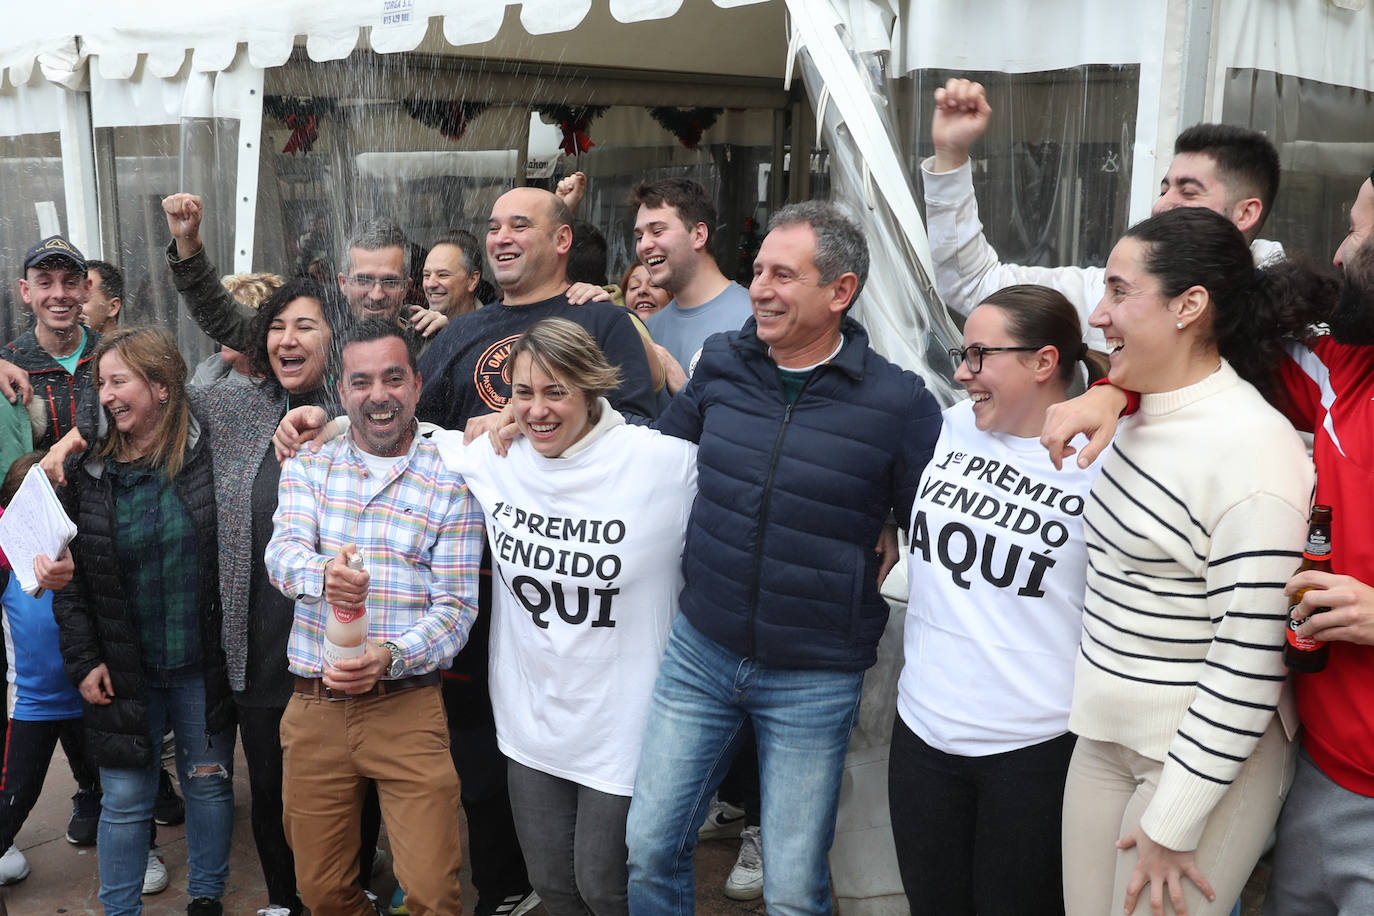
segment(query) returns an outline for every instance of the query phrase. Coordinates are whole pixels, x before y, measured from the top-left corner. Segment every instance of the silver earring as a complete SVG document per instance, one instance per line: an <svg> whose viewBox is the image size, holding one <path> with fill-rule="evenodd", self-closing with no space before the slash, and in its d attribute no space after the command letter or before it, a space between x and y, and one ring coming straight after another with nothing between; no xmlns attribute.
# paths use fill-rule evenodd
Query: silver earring
<svg viewBox="0 0 1374 916"><path fill-rule="evenodd" d="M1184 324L1181 320L1176 323L1176 327L1179 331L1180 330L1184 329Z"/></svg>

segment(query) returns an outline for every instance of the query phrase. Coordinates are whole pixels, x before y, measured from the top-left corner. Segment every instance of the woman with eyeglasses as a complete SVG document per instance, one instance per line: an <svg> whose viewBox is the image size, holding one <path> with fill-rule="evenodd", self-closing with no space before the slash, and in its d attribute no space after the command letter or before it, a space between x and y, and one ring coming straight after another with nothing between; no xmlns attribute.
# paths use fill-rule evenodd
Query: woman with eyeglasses
<svg viewBox="0 0 1374 916"><path fill-rule="evenodd" d="M1091 382L1105 374L1106 359L1086 348L1076 310L1060 293L1042 286L1020 285L997 291L968 315L963 348L950 350L957 380L971 397L947 410L935 455L925 469L913 513L908 573L911 595L905 623L904 655L889 765L890 814L904 886L913 914L1062 914L1060 839L1062 792L1075 740L1068 727L1087 562L1082 510L1097 470L1055 469L1039 440L1046 409L1082 385L1081 361Z"/></svg>

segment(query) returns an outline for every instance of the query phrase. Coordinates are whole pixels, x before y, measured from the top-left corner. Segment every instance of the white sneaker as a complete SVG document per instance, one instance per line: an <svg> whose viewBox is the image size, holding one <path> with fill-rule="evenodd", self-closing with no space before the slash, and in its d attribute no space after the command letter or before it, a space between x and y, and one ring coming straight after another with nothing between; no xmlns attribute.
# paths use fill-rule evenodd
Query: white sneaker
<svg viewBox="0 0 1374 916"><path fill-rule="evenodd" d="M289 908L272 904L270 904L266 907L256 910L256 916L291 916L291 911Z"/></svg>
<svg viewBox="0 0 1374 916"><path fill-rule="evenodd" d="M745 825L745 811L741 808L713 796L710 802L708 815L699 830L698 841L738 837Z"/></svg>
<svg viewBox="0 0 1374 916"><path fill-rule="evenodd" d="M155 847L149 850L141 894L147 895L156 894L166 890L169 885L169 875L164 861Z"/></svg>
<svg viewBox="0 0 1374 916"><path fill-rule="evenodd" d="M30 873L30 867L25 856L16 846L12 845L0 857L0 885L6 885L16 883L26 878Z"/></svg>
<svg viewBox="0 0 1374 916"><path fill-rule="evenodd" d="M763 864L761 850L760 828L756 826L745 827L741 832L741 846L737 861L727 879L724 888L725 896L731 899L745 901L759 899L763 893Z"/></svg>

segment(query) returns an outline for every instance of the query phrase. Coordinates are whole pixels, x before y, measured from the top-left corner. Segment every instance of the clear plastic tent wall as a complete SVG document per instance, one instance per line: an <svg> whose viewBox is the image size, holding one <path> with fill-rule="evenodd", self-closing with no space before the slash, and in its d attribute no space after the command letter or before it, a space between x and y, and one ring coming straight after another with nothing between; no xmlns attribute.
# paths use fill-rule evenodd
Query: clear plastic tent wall
<svg viewBox="0 0 1374 916"><path fill-rule="evenodd" d="M237 232L239 204L246 208L253 201L235 201L241 167L255 172L258 160L256 129L260 117L256 102L262 83L262 71L242 63L212 74L195 72L186 58L175 74L157 73L145 58L127 78L106 78L98 65L90 68L90 93L100 204L104 216L103 258L121 267L125 275L125 322L162 324L174 332L188 361L199 360L217 348L197 330L182 308L165 264L164 250L169 238L160 200L177 190L192 189L207 202L202 233L210 259L225 273L232 272L236 262L247 264L248 256L236 257L235 242L251 248L252 233Z"/></svg>
<svg viewBox="0 0 1374 916"><path fill-rule="evenodd" d="M0 211L0 252L7 252L7 275L0 282L0 316L9 340L27 325L15 280L18 275L17 263L29 246L45 235L67 225L67 212L59 118L60 88L38 77L32 84L0 89L0 197L6 204ZM29 125L25 133L16 133L19 124Z"/></svg>
<svg viewBox="0 0 1374 916"><path fill-rule="evenodd" d="M1263 229L1264 237L1280 241L1290 253L1303 253L1319 265L1329 260L1348 231L1349 210L1360 184L1374 167L1374 92L1253 68L1228 68L1224 82L1222 121L1246 125L1266 133L1279 151L1282 177L1273 212Z"/></svg>
<svg viewBox="0 0 1374 916"><path fill-rule="evenodd" d="M854 52L844 26L811 23L816 30L834 29L834 33L802 35L797 62L818 121L823 142L827 148L831 199L845 203L864 228L869 247L871 274L852 311L865 327L876 350L894 362L918 373L940 401L948 405L962 397L962 389L952 383L947 350L961 341L960 334L939 301L923 262L928 262L928 251L917 251L916 244L924 244L924 229L902 225L895 210L914 202L913 185L897 153L897 132L890 115L892 107L881 62L875 55ZM846 53L843 61L821 45L833 37L843 44ZM845 120L861 113L867 124ZM849 90L845 103L836 94Z"/></svg>
<svg viewBox="0 0 1374 916"><path fill-rule="evenodd" d="M175 332L189 361L206 356L213 347L183 314L161 254L168 235L159 201L181 187L197 187L213 205L205 235L216 264L233 266L235 234L250 241L253 233L237 233L235 192L242 168L257 169L256 131L262 71L244 65L212 73L194 72L184 51L179 60L136 59L129 73L108 79L97 63L74 53L47 55L15 85L15 66L0 90L0 135L0 180L0 192L8 204L0 216L0 250L20 254L42 236L60 232L68 236L88 256L117 264L125 274L124 316L127 323L160 323ZM7 282L0 283L0 319L9 340L32 323L13 282L20 271L12 267ZM241 136L241 118L250 118L253 127Z"/></svg>
<svg viewBox="0 0 1374 916"><path fill-rule="evenodd" d="M12 204L0 225L6 250L23 250L44 231L64 231L91 256L102 255L126 268L129 318L173 324L188 356L199 357L209 344L183 320L162 259L166 233L158 201L173 190L192 190L207 199L205 241L220 272L266 267L290 273L304 225L321 209L330 213L333 252L356 216L402 208L408 230L424 241L455 225L470 227L483 221L490 199L522 178L531 103L589 104L560 97L560 85L579 90L588 80L586 67L672 68L674 55L694 46L727 56L705 81L677 80L665 101L646 101L648 89L632 92L593 129L599 146L585 162L600 183L591 214L604 228L621 224L626 177L647 145L674 155L669 168L702 178L752 212L757 169L773 158L774 114L789 104L776 83L783 48L781 2L726 0L685 6L678 0L536 0L454 3L449 0L348 0L323 6L297 0L237 0L190 9L161 0L112 0L104 4L55 0L41 11L16 15L0 42L0 190ZM473 115L465 149L405 107L407 99L453 99L453 48L495 41L470 64L506 89L499 100L473 95L486 112ZM674 132L648 122L650 106L709 106L722 113L691 157L680 156ZM284 153L297 130L284 122L296 92L308 92L319 104L316 152L299 145ZM286 76L299 71L364 71L344 92L295 87ZM548 75L552 98L512 94L519 59ZM11 336L30 323L10 282L0 303ZM618 129L621 113L658 133L649 144ZM751 25L720 34L699 26L717 15ZM673 48L653 49L659 19L675 35ZM724 256L747 247L725 234ZM628 257L625 238L615 237L618 262ZM639 36L619 46L607 45L605 36ZM377 78L400 66L399 84ZM52 82L56 54L65 89ZM470 151L459 168L442 164Z"/></svg>
<svg viewBox="0 0 1374 916"><path fill-rule="evenodd" d="M1103 266L1111 248L1128 223L1140 68L1133 65L1094 65L1022 74L926 69L909 74L904 121L910 128L905 140L913 173L920 174L920 163L934 153L930 135L934 91L952 77L975 79L985 85L993 112L988 132L971 151L973 180L984 232L1003 262L1042 266L1074 265Z"/></svg>

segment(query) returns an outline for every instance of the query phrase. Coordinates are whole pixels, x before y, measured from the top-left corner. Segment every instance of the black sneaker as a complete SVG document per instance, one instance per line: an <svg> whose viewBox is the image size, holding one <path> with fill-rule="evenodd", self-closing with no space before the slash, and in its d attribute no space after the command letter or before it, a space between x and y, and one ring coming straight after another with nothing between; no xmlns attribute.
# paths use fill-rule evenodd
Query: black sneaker
<svg viewBox="0 0 1374 916"><path fill-rule="evenodd" d="M223 911L221 903L218 899L199 897L191 900L187 906L187 916L223 916Z"/></svg>
<svg viewBox="0 0 1374 916"><path fill-rule="evenodd" d="M73 804L73 811L67 827L66 838L69 843L83 847L96 845L98 825L101 811L101 792L96 789L78 791L72 798Z"/></svg>
<svg viewBox="0 0 1374 916"><path fill-rule="evenodd" d="M170 774L166 769L160 770L159 785L154 808L154 820L156 824L165 826L170 825L179 825L185 821L185 808L183 800L178 796L172 782Z"/></svg>
<svg viewBox="0 0 1374 916"><path fill-rule="evenodd" d="M522 916L532 910L540 904L540 898L533 889L508 895L502 898L488 897L480 897L475 907L474 916Z"/></svg>

